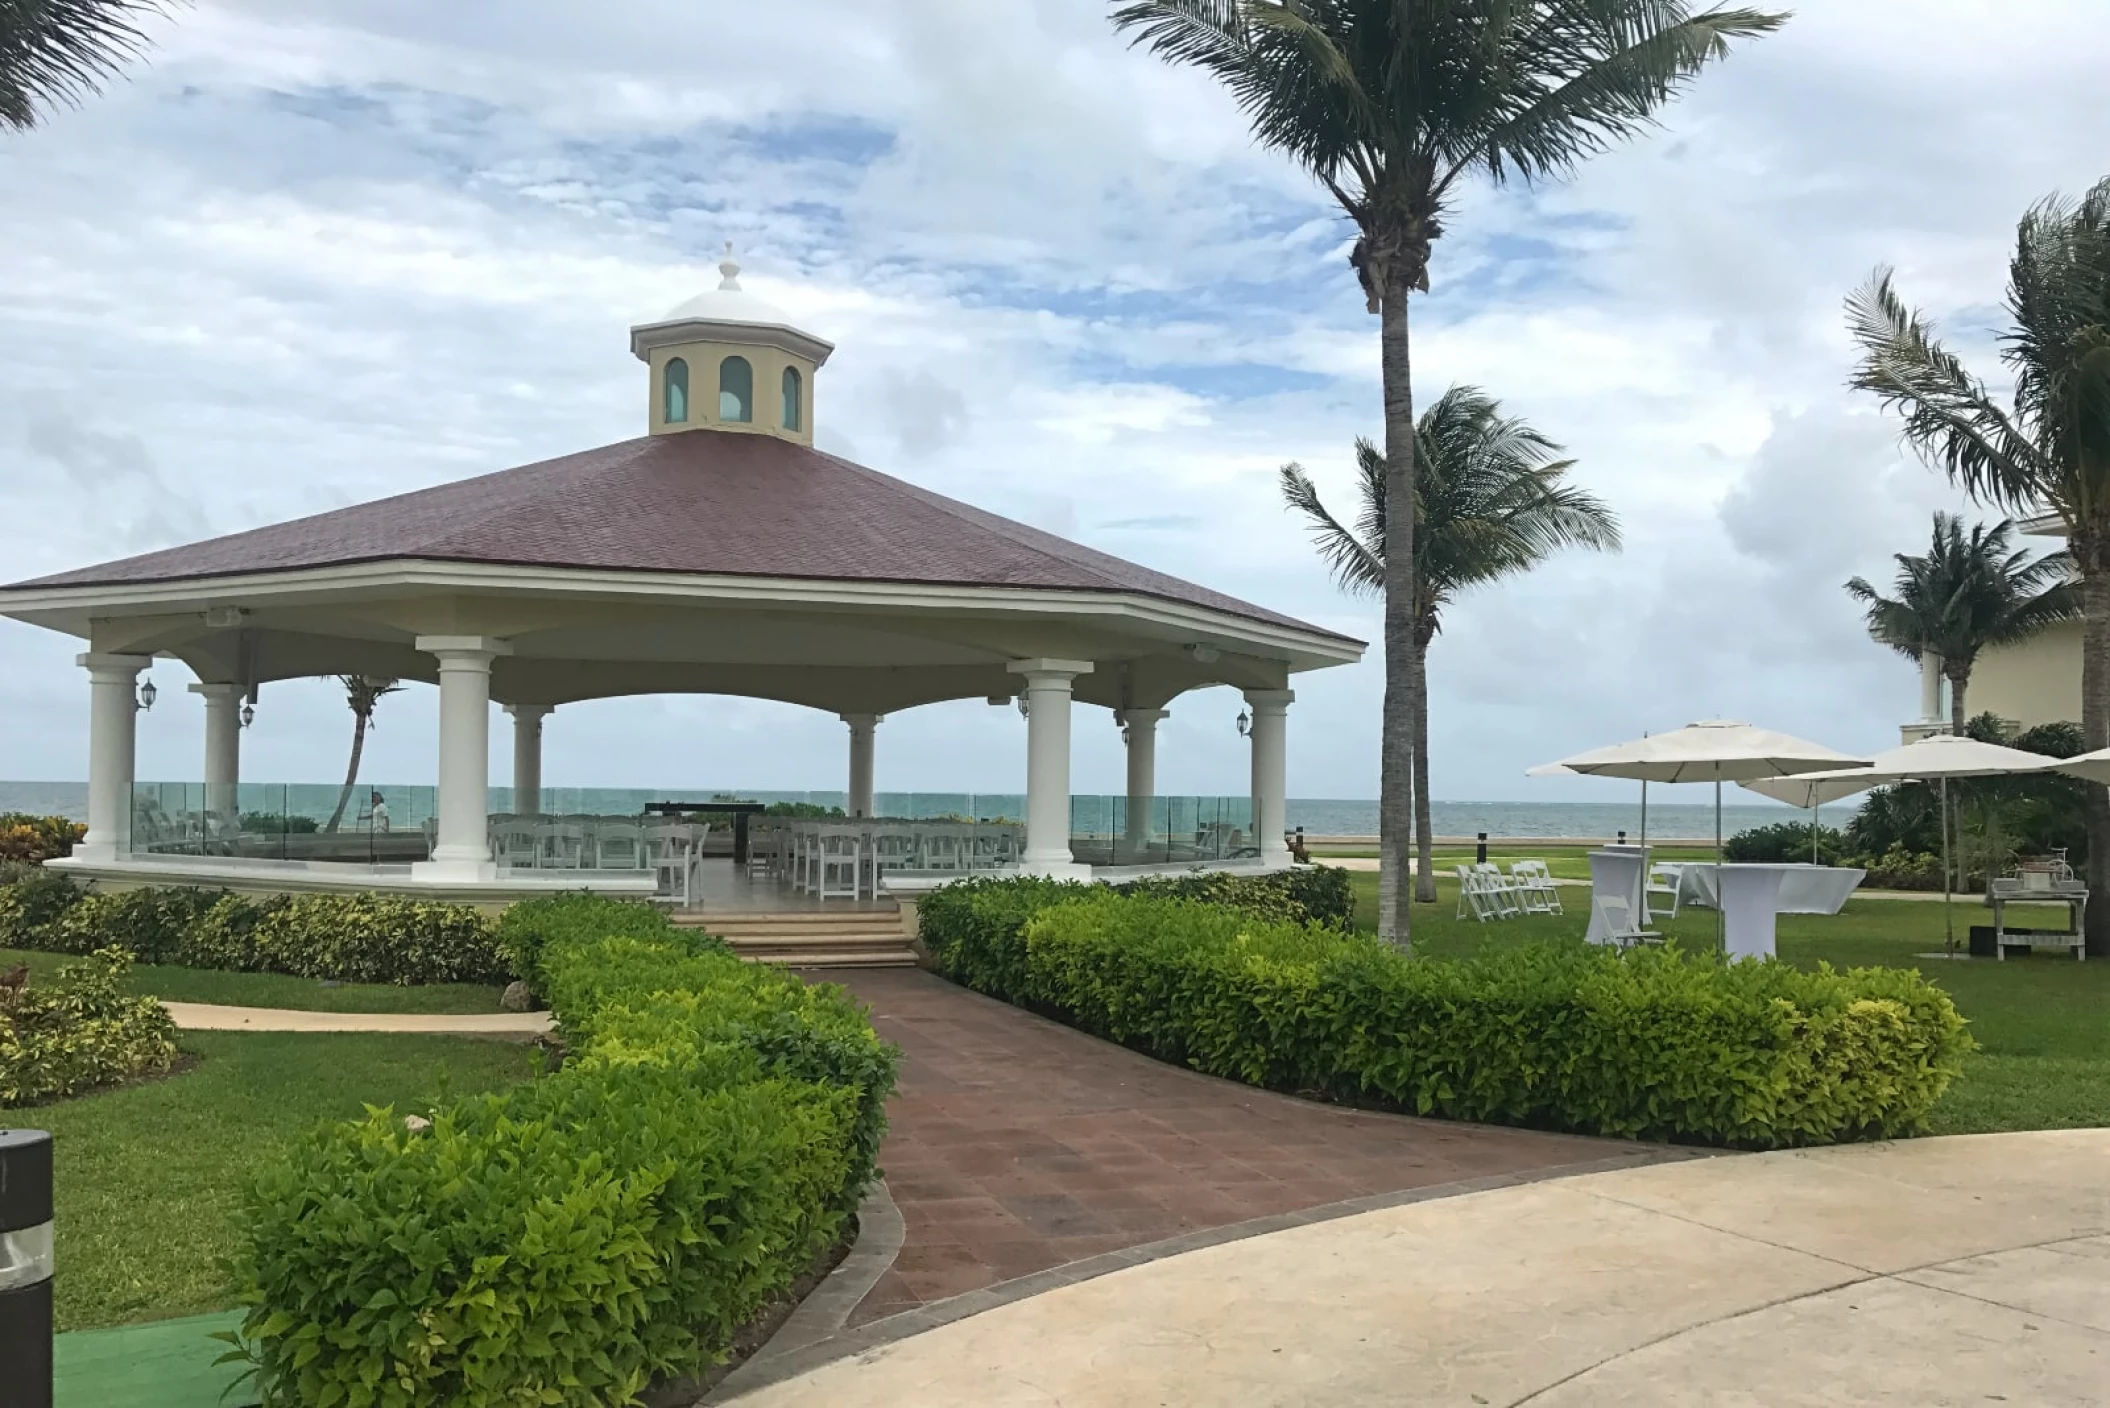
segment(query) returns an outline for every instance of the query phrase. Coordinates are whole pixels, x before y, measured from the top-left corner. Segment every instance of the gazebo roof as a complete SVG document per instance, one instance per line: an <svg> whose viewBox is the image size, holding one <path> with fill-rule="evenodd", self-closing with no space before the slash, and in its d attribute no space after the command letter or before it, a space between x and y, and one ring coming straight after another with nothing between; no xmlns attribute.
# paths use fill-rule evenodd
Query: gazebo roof
<svg viewBox="0 0 2110 1408"><path fill-rule="evenodd" d="M1351 639L1018 523L822 452L772 436L699 429L676 435L649 436L293 521L14 584L17 588L63 588L160 583L400 560L979 587L1097 591L1146 595L1345 641Z"/></svg>

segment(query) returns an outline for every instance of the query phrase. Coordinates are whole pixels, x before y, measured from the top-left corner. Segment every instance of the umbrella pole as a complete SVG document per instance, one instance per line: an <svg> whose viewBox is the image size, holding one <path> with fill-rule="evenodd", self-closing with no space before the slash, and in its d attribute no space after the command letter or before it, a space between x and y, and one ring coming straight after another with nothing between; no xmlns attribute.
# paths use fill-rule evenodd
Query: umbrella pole
<svg viewBox="0 0 2110 1408"><path fill-rule="evenodd" d="M1953 909L1951 895L1951 849L1948 780L1943 776L1940 785L1941 826L1943 847L1942 879L1945 927L1945 946L1947 955L1952 959L1956 956L1953 926Z"/></svg>
<svg viewBox="0 0 2110 1408"><path fill-rule="evenodd" d="M1716 861L1715 869L1717 926L1717 951L1726 954L1725 913L1725 903L1722 884L1722 866L1723 856L1721 780L1718 774L1714 784Z"/></svg>
<svg viewBox="0 0 2110 1408"><path fill-rule="evenodd" d="M1813 801L1811 806L1812 856L1812 865L1819 865L1818 835L1819 818L1821 803Z"/></svg>

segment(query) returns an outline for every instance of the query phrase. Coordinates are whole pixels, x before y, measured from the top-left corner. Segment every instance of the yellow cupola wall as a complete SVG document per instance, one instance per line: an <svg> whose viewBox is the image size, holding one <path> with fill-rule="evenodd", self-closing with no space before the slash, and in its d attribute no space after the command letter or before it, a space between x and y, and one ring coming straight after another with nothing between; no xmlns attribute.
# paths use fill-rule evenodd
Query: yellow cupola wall
<svg viewBox="0 0 2110 1408"><path fill-rule="evenodd" d="M833 351L833 344L791 326L785 313L741 289L738 266L729 241L719 266L721 281L716 288L683 302L659 320L631 327L632 352L649 367L648 429L653 436L702 429L768 434L806 445L812 444L815 374Z"/></svg>

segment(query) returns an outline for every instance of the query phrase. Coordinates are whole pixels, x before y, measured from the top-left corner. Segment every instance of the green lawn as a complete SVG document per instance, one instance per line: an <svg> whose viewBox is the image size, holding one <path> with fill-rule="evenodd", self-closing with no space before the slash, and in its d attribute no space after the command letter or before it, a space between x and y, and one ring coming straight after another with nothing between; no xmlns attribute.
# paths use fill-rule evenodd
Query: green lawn
<svg viewBox="0 0 2110 1408"><path fill-rule="evenodd" d="M184 1033L181 1045L197 1064L165 1079L25 1110L0 1111L0 1122L51 1130L56 1140L57 1318L60 1331L197 1313L229 1306L235 1290L224 1260L237 1249L233 1217L244 1178L287 1139L320 1119L356 1116L365 1104L392 1105L403 1112L429 1108L437 1100L517 1084L540 1069L540 1050L519 1044L424 1036Z"/></svg>
<svg viewBox="0 0 2110 1408"><path fill-rule="evenodd" d="M1839 916L1782 915L1777 928L1780 958L1799 965L1915 967L1950 993L1982 1048L1933 1114L1932 1131L1946 1133L2110 1125L2110 964L2048 953L2006 961L1923 959L1944 948L1943 906L1937 902L1855 897ZM1589 890L1578 886L1563 889L1564 916L1529 916L1485 923L1455 918L1456 883L1439 875L1439 903L1412 908L1414 949L1436 957L1462 957L1484 947L1581 934L1588 920ZM1653 926L1694 948L1713 945L1716 912L1697 908ZM1357 926L1374 929L1378 875L1366 872L1351 874L1358 898ZM1955 917L1960 944L1970 923L1985 923L1983 905L1958 897ZM2064 911L2052 908L2040 922L2051 928ZM2017 912L2012 922L2032 923Z"/></svg>
<svg viewBox="0 0 2110 1408"><path fill-rule="evenodd" d="M316 980L282 975L140 965L131 972L130 987L135 992L168 1000L229 1005L342 1012L477 1013L498 1011L501 987L475 984L439 984L407 987L383 984L326 984ZM0 969L27 962L35 979L74 959L70 956L37 951L0 949Z"/></svg>

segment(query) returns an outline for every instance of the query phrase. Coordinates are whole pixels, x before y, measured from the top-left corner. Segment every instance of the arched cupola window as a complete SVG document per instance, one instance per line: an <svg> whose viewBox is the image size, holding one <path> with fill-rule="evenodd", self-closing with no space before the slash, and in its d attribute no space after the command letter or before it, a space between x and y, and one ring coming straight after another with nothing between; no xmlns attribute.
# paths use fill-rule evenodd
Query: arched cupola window
<svg viewBox="0 0 2110 1408"><path fill-rule="evenodd" d="M803 409L802 400L802 376L796 367L785 367L782 377L782 425L785 430L798 431L802 428Z"/></svg>
<svg viewBox="0 0 2110 1408"><path fill-rule="evenodd" d="M688 419L689 385L688 367L684 359L678 357L669 360L665 366L663 380L663 420L669 424L685 423Z"/></svg>
<svg viewBox="0 0 2110 1408"><path fill-rule="evenodd" d="M719 381L719 419L732 423L750 423L753 419L753 369L748 359L734 354L721 361Z"/></svg>

